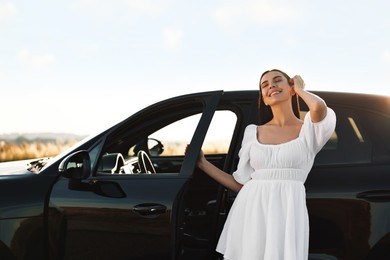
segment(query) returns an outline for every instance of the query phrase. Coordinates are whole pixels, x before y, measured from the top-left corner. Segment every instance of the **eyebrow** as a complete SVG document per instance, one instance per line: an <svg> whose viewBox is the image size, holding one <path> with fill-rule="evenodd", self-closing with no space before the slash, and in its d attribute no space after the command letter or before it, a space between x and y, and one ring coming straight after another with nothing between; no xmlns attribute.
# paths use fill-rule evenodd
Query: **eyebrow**
<svg viewBox="0 0 390 260"><path fill-rule="evenodd" d="M283 76L280 75L278 75L272 78L274 79L271 80L274 80L280 77L280 78ZM263 85L264 83L268 83L268 80L266 80L260 84Z"/></svg>

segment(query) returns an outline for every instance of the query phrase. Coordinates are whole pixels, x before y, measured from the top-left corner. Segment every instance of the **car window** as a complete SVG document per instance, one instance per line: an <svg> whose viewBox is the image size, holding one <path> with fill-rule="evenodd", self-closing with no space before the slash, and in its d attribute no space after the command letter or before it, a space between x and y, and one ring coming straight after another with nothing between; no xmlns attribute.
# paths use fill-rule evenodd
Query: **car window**
<svg viewBox="0 0 390 260"><path fill-rule="evenodd" d="M348 119L349 122L351 127L352 127L354 135L353 136L359 141L357 142L363 143L365 142L364 138L361 132L362 131L360 127L356 124L355 119L353 117L349 116Z"/></svg>
<svg viewBox="0 0 390 260"><path fill-rule="evenodd" d="M157 120L153 125L144 129L140 130L138 134L128 136L127 132L117 137L113 141L109 141L104 149L98 164L97 171L97 175L126 174L148 174L160 172L179 173L184 156L186 144L190 143L192 137L202 114L195 114L182 117L171 123L162 123ZM161 159L174 156L180 156L180 158L173 159L170 161Z"/></svg>
<svg viewBox="0 0 390 260"><path fill-rule="evenodd" d="M194 131L200 118L201 114L195 114L197 115L190 116L177 121L164 127L149 135L148 140L148 147L152 156L183 156L185 151L186 146L191 140ZM235 113L225 110L223 111L216 111L211 122L204 142L202 148L205 154L217 154L221 153L223 154L227 153L237 119ZM160 154L152 148L157 147L159 142L164 146L163 150ZM134 145L130 150L129 155L134 156L136 148Z"/></svg>
<svg viewBox="0 0 390 260"><path fill-rule="evenodd" d="M216 111L216 112L209 127L205 140L203 144L202 149L205 154L227 154L229 149L235 127L237 122L237 118L236 114L231 111L227 110Z"/></svg>
<svg viewBox="0 0 390 260"><path fill-rule="evenodd" d="M366 163L371 161L371 155L372 145L368 137L363 128L358 112L349 109L339 108L334 108L337 118L336 129L329 140L317 155L315 160L314 165L326 165L347 164ZM304 115L305 111L301 114Z"/></svg>
<svg viewBox="0 0 390 260"><path fill-rule="evenodd" d="M196 127L200 119L201 114L197 114L192 116L186 117L170 124L156 131L148 136L148 147L151 152L151 156L183 156L185 152L186 145L190 143L192 137ZM154 148L158 146L158 141L163 145L163 149L160 153ZM136 147L132 147L130 150L130 154L134 155L136 151Z"/></svg>
<svg viewBox="0 0 390 260"><path fill-rule="evenodd" d="M161 173L178 173L184 158L186 146L189 144L200 119L201 115L199 112L195 114L186 116L168 124L162 125L150 133L143 133L139 138L126 143L126 138L122 138L104 152L98 166L98 174L102 175L119 174L136 174L151 173L153 171ZM205 154L226 154L229 148L237 118L233 112L229 111L216 111L210 125L204 142L202 148ZM148 167L152 167L155 169L140 169L143 167L138 163L141 159L145 160ZM144 152L144 158L140 158L141 152Z"/></svg>
<svg viewBox="0 0 390 260"><path fill-rule="evenodd" d="M390 163L390 118L388 114L388 109L379 113L368 111L363 111L360 115L363 122L363 133L368 133L373 146L372 160L379 163Z"/></svg>

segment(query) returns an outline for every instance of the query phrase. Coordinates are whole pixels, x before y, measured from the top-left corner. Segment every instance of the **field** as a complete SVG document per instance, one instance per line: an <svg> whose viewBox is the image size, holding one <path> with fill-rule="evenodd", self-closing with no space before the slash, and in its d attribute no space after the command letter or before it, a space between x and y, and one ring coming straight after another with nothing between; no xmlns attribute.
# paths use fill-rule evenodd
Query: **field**
<svg viewBox="0 0 390 260"><path fill-rule="evenodd" d="M79 141L78 139L66 140L52 140L50 139L46 140L36 139L38 140L10 141L0 140L0 162L4 162L18 160L31 159L55 156L73 145ZM205 142L203 146L203 151L207 154L227 153L229 142L225 141L215 141L213 142ZM184 155L186 144L185 142L166 142L163 156L178 155Z"/></svg>
<svg viewBox="0 0 390 260"><path fill-rule="evenodd" d="M78 140L57 141L59 140L41 140L33 141L13 142L1 140L0 143L0 162L4 162L16 160L32 159L36 158L49 157L55 156L76 143Z"/></svg>

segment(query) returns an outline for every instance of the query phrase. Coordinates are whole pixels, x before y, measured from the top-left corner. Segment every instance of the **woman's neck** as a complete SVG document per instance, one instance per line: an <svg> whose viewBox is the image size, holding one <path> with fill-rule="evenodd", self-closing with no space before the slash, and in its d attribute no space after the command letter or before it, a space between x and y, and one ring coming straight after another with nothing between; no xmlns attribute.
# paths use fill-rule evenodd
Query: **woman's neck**
<svg viewBox="0 0 390 260"><path fill-rule="evenodd" d="M283 103L279 103L281 104L276 104L271 107L273 115L273 119L268 123L276 125L283 127L282 126L295 124L300 121L295 115L292 109L292 108L291 104Z"/></svg>

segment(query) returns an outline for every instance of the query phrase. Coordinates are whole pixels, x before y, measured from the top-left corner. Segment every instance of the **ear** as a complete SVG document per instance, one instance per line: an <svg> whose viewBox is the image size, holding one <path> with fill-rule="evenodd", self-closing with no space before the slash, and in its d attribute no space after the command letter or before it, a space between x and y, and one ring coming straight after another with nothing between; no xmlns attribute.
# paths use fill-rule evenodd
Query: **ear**
<svg viewBox="0 0 390 260"><path fill-rule="evenodd" d="M291 86L290 89L290 95L293 96L296 94L295 90L293 86Z"/></svg>

